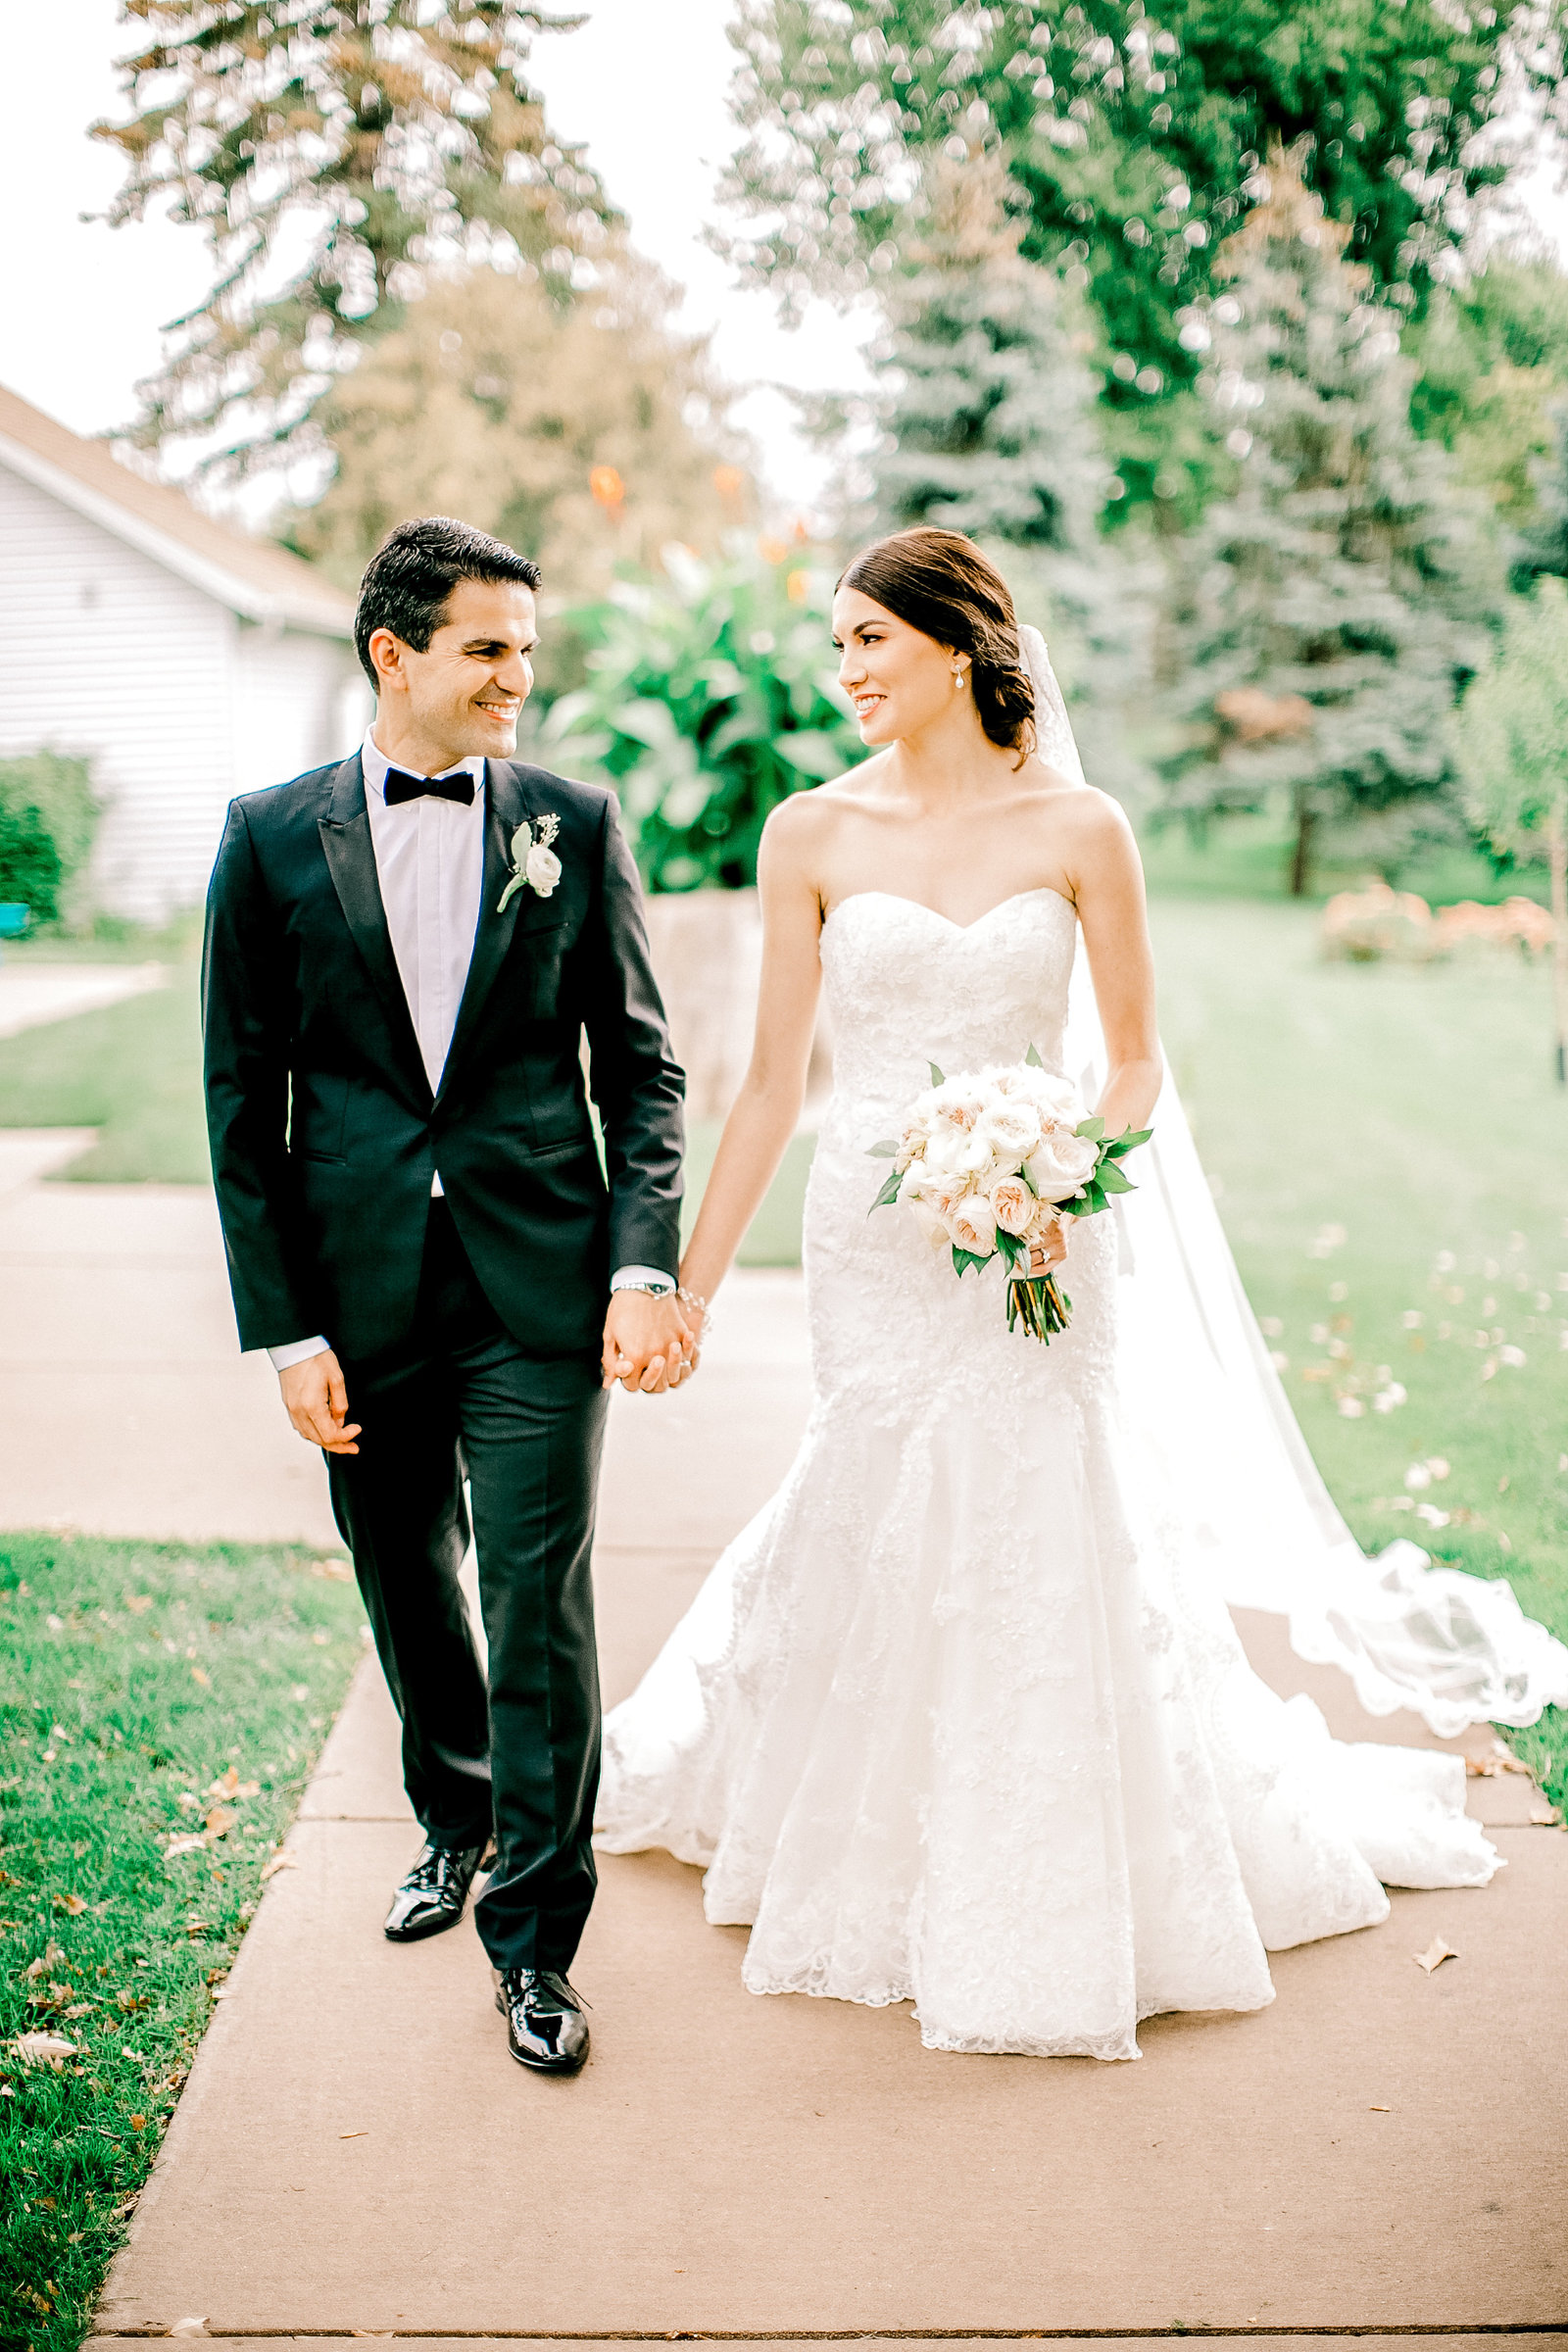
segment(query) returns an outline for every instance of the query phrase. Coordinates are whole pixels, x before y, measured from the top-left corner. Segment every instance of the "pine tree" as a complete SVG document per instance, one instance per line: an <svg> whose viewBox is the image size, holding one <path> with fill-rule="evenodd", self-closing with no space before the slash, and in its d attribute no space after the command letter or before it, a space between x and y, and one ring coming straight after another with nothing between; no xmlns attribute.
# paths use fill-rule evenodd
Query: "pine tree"
<svg viewBox="0 0 1568 2352"><path fill-rule="evenodd" d="M945 159L933 169L923 233L910 245L910 270L887 293L889 331L876 356L885 383L882 445L874 460L873 524L886 531L926 523L964 532L985 548L1009 579L1020 613L1046 633L1095 782L1131 794L1139 782L1114 723L1141 657L1142 638L1131 566L1100 539L1097 520L1113 475L1100 445L1090 315L1056 271L1029 263L1017 251L1022 219L1007 207L1007 179L1000 160L975 155L959 166Z"/></svg>
<svg viewBox="0 0 1568 2352"><path fill-rule="evenodd" d="M618 220L580 152L556 142L523 73L534 33L577 23L512 0L122 0L123 11L152 36L120 67L133 111L128 122L95 123L94 134L124 153L128 176L108 217L117 225L167 198L172 219L203 225L217 266L214 288L198 309L174 323L164 368L141 387L144 408L132 437L151 448L175 435L198 435L218 467L241 473L277 452L328 388L347 352L399 323L402 300L427 264L491 261L534 272L560 302Z"/></svg>
<svg viewBox="0 0 1568 2352"><path fill-rule="evenodd" d="M924 233L910 248L911 271L889 292L890 334L879 357L896 383L885 421L893 447L877 463L877 500L886 528L928 522L1018 546L1080 554L1090 546L1110 471L1101 452L1091 408L1097 389L1086 359L1094 344L1085 317L1055 273L1022 261L1017 250L1022 221L1004 211L1004 175L999 165L979 155L959 167L939 167Z"/></svg>
<svg viewBox="0 0 1568 2352"><path fill-rule="evenodd" d="M1445 726L1458 687L1477 665L1501 601L1500 565L1474 495L1457 488L1446 453L1415 436L1409 422L1410 366L1400 358L1396 316L1369 292L1366 271L1343 259L1347 232L1302 185L1296 156L1273 156L1268 194L1217 264L1230 287L1206 313L1212 340L1202 388L1240 478L1179 552L1165 660L1175 742L1160 761L1170 809L1197 818L1289 802L1295 830L1292 890L1306 891L1316 838L1324 822L1397 810L1411 823L1452 830L1457 807Z"/></svg>

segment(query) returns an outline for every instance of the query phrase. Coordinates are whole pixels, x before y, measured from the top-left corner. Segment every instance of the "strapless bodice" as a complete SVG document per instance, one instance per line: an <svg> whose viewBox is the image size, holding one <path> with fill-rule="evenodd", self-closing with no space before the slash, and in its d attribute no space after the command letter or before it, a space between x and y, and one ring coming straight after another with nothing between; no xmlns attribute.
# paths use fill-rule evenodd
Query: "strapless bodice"
<svg viewBox="0 0 1568 2352"><path fill-rule="evenodd" d="M823 925L820 950L833 1041L836 1094L856 1104L906 1107L928 1082L927 1064L935 1062L949 1075L991 1062L1020 1060L1032 1044L1048 1066L1059 1071L1078 919L1070 902L1050 888L1010 896L965 927L917 902L878 891L856 894L833 907Z"/></svg>

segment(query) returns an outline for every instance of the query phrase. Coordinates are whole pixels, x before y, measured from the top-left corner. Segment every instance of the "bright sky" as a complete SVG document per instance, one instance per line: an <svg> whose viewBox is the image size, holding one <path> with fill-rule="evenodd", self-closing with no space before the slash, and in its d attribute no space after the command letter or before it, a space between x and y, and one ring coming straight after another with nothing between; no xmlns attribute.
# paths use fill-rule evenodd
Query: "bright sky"
<svg viewBox="0 0 1568 2352"><path fill-rule="evenodd" d="M0 0L0 45L8 85L26 100L10 111L0 152L0 219L8 224L0 267L0 380L83 433L125 422L134 412L134 383L156 364L160 325L201 298L207 281L206 244L199 231L159 220L115 230L79 219L108 205L122 175L117 154L85 137L91 120L122 111L112 63L135 38L119 21L118 0L69 0L69 39L62 38L62 7L39 8L33 0ZM819 306L797 332L780 328L768 296L734 291L727 269L702 243L703 226L718 218L713 185L738 137L725 102L734 58L723 32L733 0L578 0L589 20L579 31L540 39L533 65L561 135L584 142L642 249L687 289L684 323L713 332L717 364L734 383L753 387L738 415L758 439L773 494L785 505L808 505L822 480L821 461L795 430L789 400L768 386L848 389L864 380L859 350L871 327ZM1568 254L1568 204L1545 164L1521 188L1522 209Z"/></svg>

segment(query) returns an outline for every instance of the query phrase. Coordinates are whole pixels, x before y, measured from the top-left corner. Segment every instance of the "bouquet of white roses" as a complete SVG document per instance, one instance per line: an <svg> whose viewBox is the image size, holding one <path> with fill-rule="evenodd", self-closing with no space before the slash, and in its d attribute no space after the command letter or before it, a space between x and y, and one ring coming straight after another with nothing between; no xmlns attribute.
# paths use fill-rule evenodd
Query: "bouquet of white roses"
<svg viewBox="0 0 1568 2352"><path fill-rule="evenodd" d="M1072 1084L1046 1071L1033 1046L1022 1064L993 1066L948 1079L931 1063L931 1087L914 1102L900 1139L872 1147L872 1154L896 1163L872 1206L906 1206L935 1250L950 1248L957 1276L1001 1256L1007 1267L1006 1308L1009 1331L1018 1323L1044 1344L1067 1326L1072 1305L1052 1275L1030 1275L1030 1253L1065 1216L1085 1216L1105 1208L1109 1196L1134 1190L1118 1162L1152 1131L1145 1130L1106 1140L1102 1119L1088 1116Z"/></svg>

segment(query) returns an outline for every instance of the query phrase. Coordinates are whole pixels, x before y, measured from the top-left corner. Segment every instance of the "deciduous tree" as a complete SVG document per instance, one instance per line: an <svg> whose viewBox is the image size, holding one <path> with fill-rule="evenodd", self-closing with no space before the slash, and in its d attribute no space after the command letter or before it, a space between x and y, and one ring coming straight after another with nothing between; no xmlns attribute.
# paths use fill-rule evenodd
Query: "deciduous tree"
<svg viewBox="0 0 1568 2352"><path fill-rule="evenodd" d="M1457 8L1446 0L742 0L733 38L742 55L738 105L751 134L735 165L730 191L757 219L738 258L796 303L809 290L859 293L895 267L924 155L1001 149L1028 208L1024 256L1079 271L1102 319L1103 381L1133 504L1162 487L1176 499L1195 452L1190 394L1201 358L1187 334L1191 306L1210 293L1210 255L1254 201L1262 156L1305 137L1307 175L1377 285L1422 298L1440 257L1464 237L1472 205L1506 169L1476 137L1497 113L1535 93L1548 109L1560 108L1564 0L1538 0L1522 9Z"/></svg>
<svg viewBox="0 0 1568 2352"><path fill-rule="evenodd" d="M1545 859L1549 870L1553 925L1555 1064L1558 1083L1568 1083L1568 588L1557 578L1542 578L1532 599L1514 601L1501 640L1468 689L1451 724L1451 737L1471 818L1497 850Z"/></svg>
<svg viewBox="0 0 1568 2352"><path fill-rule="evenodd" d="M745 447L723 422L729 396L709 368L705 341L675 333L667 321L677 291L650 266L622 253L605 268L594 297L557 306L536 276L484 269L431 278L420 298L406 302L401 319L334 379L314 419L332 456L333 475L318 503L295 513L288 527L292 543L352 584L389 527L412 514L449 512L493 531L542 563L551 596L582 597L606 590L617 563L654 567L666 541L685 541L716 553L723 529L746 518L752 496Z"/></svg>

